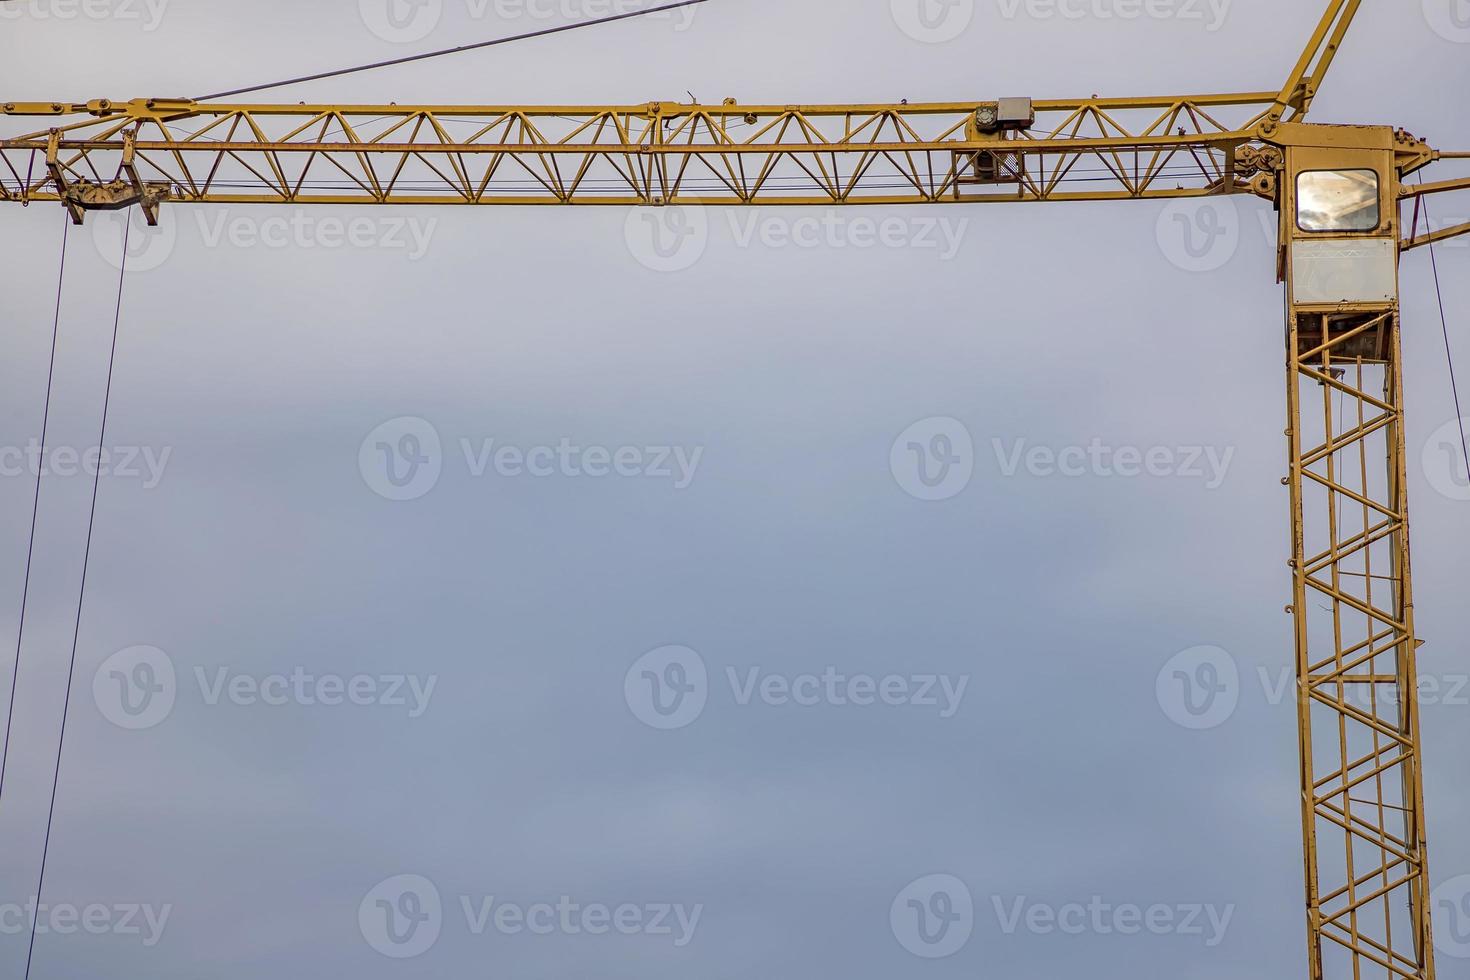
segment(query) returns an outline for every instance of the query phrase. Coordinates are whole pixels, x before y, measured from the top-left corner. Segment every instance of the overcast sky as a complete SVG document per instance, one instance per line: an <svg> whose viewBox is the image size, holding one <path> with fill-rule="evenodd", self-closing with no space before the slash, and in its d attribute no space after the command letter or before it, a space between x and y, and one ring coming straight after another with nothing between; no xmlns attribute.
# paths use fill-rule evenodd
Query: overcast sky
<svg viewBox="0 0 1470 980"><path fill-rule="evenodd" d="M1203 253L1183 241L1179 213L1152 202L847 212L710 212L695 254L651 250L642 216L619 210L167 209L164 234L139 237L127 277L102 479L46 882L35 980L289 976L562 978L1057 977L1300 978L1305 972L1295 714L1280 685L1291 662L1280 301L1268 205L1241 198L1204 218L1222 232ZM1279 87L1319 14L1319 2L1158 0L1139 18L1125 0L937 4L926 21L900 0L714 0L696 11L282 91L281 101L564 103L686 98L775 103L1165 94ZM502 3L449 0L389 17L379 1L13 0L0 7L5 101L186 95L534 29L605 12L606 2ZM67 676L91 482L68 458L96 443L115 290L118 219L97 215L70 236L49 444L0 828L0 976L21 975ZM1434 873L1452 901L1470 890L1468 488L1446 443L1455 416L1427 256L1405 260L1404 300L1417 594L1424 672L1438 688L1423 710ZM34 489L26 449L39 437L63 218L59 208L0 208L0 463L0 683L10 679ZM1314 111L1318 120L1402 125L1444 149L1469 148L1470 14L1458 0L1367 4ZM1454 342L1470 364L1470 247L1438 252ZM1470 917L1445 905L1441 976L1463 975ZM1222 672L1223 698L1185 705L1169 679L1204 665Z"/></svg>

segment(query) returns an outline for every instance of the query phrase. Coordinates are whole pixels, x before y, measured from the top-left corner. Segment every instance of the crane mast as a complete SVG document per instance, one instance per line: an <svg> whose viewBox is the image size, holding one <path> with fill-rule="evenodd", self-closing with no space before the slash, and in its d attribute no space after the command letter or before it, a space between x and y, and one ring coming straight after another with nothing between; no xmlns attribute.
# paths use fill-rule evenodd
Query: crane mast
<svg viewBox="0 0 1470 980"><path fill-rule="evenodd" d="M1440 159L1460 158L1389 127L1320 125L1303 121L1362 1L1332 0L1294 71L1280 90L1237 94L1045 101L1002 97L944 104L762 105L669 103L593 106L220 104L186 99L2 104L0 119L51 117L51 126L0 139L0 203L60 202L78 224L92 211L137 207L154 223L161 207L194 204L758 206L908 205L1129 200L1249 194L1271 201L1280 213L1278 274L1286 293L1287 428L1290 549L1310 980L1435 980L1410 557L1398 269L1404 251L1469 232L1470 225L1422 232L1401 213L1422 195L1470 189L1470 178L1411 185L1407 178Z"/></svg>
<svg viewBox="0 0 1470 980"><path fill-rule="evenodd" d="M1398 269L1400 250L1398 200L1407 149L1388 129L1321 127L1286 122L1279 131L1286 144L1280 183L1282 264L1287 295L1288 447L1293 595L1305 856L1311 978L1398 977L1433 980L1434 968L1422 767L1409 541Z"/></svg>

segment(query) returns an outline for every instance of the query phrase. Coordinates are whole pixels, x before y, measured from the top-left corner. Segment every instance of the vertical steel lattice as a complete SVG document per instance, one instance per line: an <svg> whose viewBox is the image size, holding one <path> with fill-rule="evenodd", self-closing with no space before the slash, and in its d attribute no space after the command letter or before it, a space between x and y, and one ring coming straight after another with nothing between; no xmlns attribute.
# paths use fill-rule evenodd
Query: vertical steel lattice
<svg viewBox="0 0 1470 980"><path fill-rule="evenodd" d="M1423 803L1415 641L1409 550L1400 340L1397 311L1327 313L1290 309L1288 347L1294 598L1310 951L1313 980L1434 980Z"/></svg>

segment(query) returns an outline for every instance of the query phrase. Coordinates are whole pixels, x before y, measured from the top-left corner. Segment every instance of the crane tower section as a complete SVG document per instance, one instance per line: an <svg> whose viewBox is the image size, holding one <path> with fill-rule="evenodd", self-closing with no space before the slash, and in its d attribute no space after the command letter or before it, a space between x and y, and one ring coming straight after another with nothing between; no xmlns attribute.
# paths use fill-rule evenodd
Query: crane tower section
<svg viewBox="0 0 1470 980"><path fill-rule="evenodd" d="M1417 690L1416 649L1409 550L1398 271L1400 252L1399 188L1403 172L1421 165L1416 144L1390 129L1282 123L1274 135L1279 144L1280 269L1286 285L1292 601L1295 637L1311 980L1370 977L1385 980L1434 980Z"/></svg>

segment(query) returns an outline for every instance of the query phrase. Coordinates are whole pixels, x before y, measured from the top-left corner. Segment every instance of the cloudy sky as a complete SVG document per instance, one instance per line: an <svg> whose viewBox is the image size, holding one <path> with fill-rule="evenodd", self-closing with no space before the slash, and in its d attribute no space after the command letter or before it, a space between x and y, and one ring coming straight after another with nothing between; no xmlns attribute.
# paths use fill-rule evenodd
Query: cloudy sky
<svg viewBox="0 0 1470 980"><path fill-rule="evenodd" d="M639 215L617 210L168 209L165 237L140 238L127 276L96 525L32 976L40 980L348 975L365 978L1010 977L1136 977L1139 965L1186 980L1305 974L1294 709L1279 684L1291 662L1280 308L1268 207L1252 198L1218 211L1224 233L1202 261L1185 247L1176 214L1153 202L845 212L710 212L702 250L670 265L642 244ZM774 103L1162 94L1276 88L1320 13L1316 2L1161 0L1139 18L1123 0L960 3L936 34L901 0L714 0L696 11L282 91L281 101L566 103L686 98ZM378 1L10 0L2 6L4 100L122 99L213 90L529 30L605 12L607 2L503 3L450 0L390 20ZM1426 254L1403 270L1419 628L1434 695L1423 709L1435 881L1470 890L1467 486L1445 441L1455 414ZM0 976L22 973L55 762L92 482L61 452L46 467L0 824ZM24 452L39 437L63 222L58 208L0 210L0 463L0 682L10 678L35 483ZM1367 4L1314 111L1319 120L1401 125L1444 148L1469 148L1470 13L1459 0ZM116 287L118 221L99 216L70 235L48 445L77 453L96 443ZM1223 708L1201 720L1158 682L1182 656L1235 671ZM1470 247L1438 253L1455 342L1470 359ZM1470 914L1445 907L1446 976L1470 953ZM1028 462L1037 450L1088 450L1080 474ZM918 471L911 445L946 448L955 465ZM1161 465L1140 473L1123 462L1153 450Z"/></svg>

